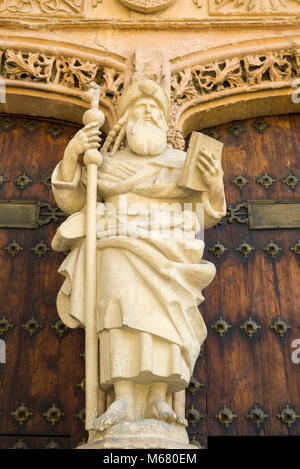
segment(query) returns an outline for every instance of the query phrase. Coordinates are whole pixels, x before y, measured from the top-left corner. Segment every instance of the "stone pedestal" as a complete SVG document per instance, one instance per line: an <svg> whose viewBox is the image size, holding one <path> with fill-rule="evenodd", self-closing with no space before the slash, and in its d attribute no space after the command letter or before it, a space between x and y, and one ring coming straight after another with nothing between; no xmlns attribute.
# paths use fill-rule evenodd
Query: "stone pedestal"
<svg viewBox="0 0 300 469"><path fill-rule="evenodd" d="M78 447L77 449L190 449L192 450L200 448L189 444L188 436L186 430L183 426L167 423L152 419L144 419L130 422L123 422L103 432L95 432L92 438L88 443Z"/></svg>

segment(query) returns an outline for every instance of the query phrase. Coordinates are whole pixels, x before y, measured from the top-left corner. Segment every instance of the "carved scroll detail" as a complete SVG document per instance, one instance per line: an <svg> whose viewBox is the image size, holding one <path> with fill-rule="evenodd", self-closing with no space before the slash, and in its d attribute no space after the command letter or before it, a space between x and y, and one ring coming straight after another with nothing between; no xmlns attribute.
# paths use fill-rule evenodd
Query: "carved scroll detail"
<svg viewBox="0 0 300 469"><path fill-rule="evenodd" d="M0 14L26 14L35 15L43 13L49 15L58 15L79 14L83 12L84 8L84 0L4 0L0 8Z"/></svg>
<svg viewBox="0 0 300 469"><path fill-rule="evenodd" d="M227 59L221 64L217 62L206 65L200 65L196 66L192 69L192 73L195 89L202 94L206 92L210 92L212 90L219 91L223 90L227 85L231 88L240 86L243 84L242 69L240 65L240 61L238 57L231 59Z"/></svg>
<svg viewBox="0 0 300 469"><path fill-rule="evenodd" d="M118 101L123 89L124 85L124 74L119 72L112 68L104 67L100 78L99 83L101 87L101 97L106 99L110 99L113 104L117 104Z"/></svg>
<svg viewBox="0 0 300 469"><path fill-rule="evenodd" d="M279 11L289 12L291 13L299 8L299 0L238 0L240 1L232 0L210 0L210 12L217 14L245 14L249 15L258 14L264 14L266 13L271 14L275 14Z"/></svg>
<svg viewBox="0 0 300 469"><path fill-rule="evenodd" d="M249 55L242 57L235 57L231 59L226 59L203 65L197 65L178 72L172 76L172 97L174 102L181 103L209 93L222 91L229 88L236 88L248 85L260 84L262 82L287 81L300 75L300 50L293 51L265 52L261 54L253 55Z"/></svg>
<svg viewBox="0 0 300 469"><path fill-rule="evenodd" d="M288 59L291 53L287 52L281 52L275 55L274 53L269 52L261 56L262 55L246 56L244 60L249 85L259 84L266 80L277 81L291 80L293 74L292 67L292 61ZM296 72L296 65L294 70Z"/></svg>
<svg viewBox="0 0 300 469"><path fill-rule="evenodd" d="M238 93L244 91L250 91L250 87L255 87L255 91L260 87L263 89L272 88L273 84L278 83L277 87L290 86L291 80L300 76L300 50L296 50L265 51L261 54L240 56L235 57L212 62L207 64L197 64L178 71L172 75L171 84L171 96L173 112L171 126L177 127L179 118L184 110L194 105L232 93Z"/></svg>
<svg viewBox="0 0 300 469"><path fill-rule="evenodd" d="M175 148L184 149L184 139L178 127L179 118L186 109L202 102L206 102L229 94L236 94L247 91L271 88L276 84L276 88L290 86L291 80L300 76L300 49L293 50L265 51L261 54L238 56L187 66L182 70L177 70L171 77L171 119L169 130L168 140ZM90 81L94 81L101 86L101 100L112 108L115 107L124 88L125 74L124 70L108 66L96 59L88 61L78 57L57 56L37 51L29 51L8 49L0 51L1 62L0 73L5 79L48 84L53 84L59 88L83 90Z"/></svg>
<svg viewBox="0 0 300 469"><path fill-rule="evenodd" d="M58 57L55 62L56 68L56 73L54 78L53 83L60 84L67 87L84 89L87 84L94 79L97 71L97 65L89 62L83 62L77 58Z"/></svg>
<svg viewBox="0 0 300 469"><path fill-rule="evenodd" d="M297 49L294 51L295 55L295 68L296 74L299 78L300 74L300 49Z"/></svg>
<svg viewBox="0 0 300 469"><path fill-rule="evenodd" d="M118 101L124 85L124 76L123 72L117 70L100 64L95 62L85 61L76 57L51 56L38 52L7 50L5 51L0 51L0 56L4 53L4 61L0 73L5 79L32 82L39 82L47 84L51 84L63 87L83 90L90 81L95 81L101 85L101 96L115 105Z"/></svg>
<svg viewBox="0 0 300 469"><path fill-rule="evenodd" d="M11 50L7 50L5 54L4 75L7 78L14 80L37 81L44 81L49 83L51 77L51 73L55 57L47 56L45 54L25 52Z"/></svg>
<svg viewBox="0 0 300 469"><path fill-rule="evenodd" d="M176 106L175 106L171 108L170 119L168 130L167 142L177 149L184 150L185 146L185 141L181 132L176 122L176 117L179 112L179 111Z"/></svg>

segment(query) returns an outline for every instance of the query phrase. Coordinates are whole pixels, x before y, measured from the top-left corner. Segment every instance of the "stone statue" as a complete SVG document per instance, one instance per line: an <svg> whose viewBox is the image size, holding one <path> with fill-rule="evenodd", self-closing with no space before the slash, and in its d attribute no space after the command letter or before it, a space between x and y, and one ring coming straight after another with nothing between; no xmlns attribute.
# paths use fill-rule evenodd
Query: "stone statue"
<svg viewBox="0 0 300 469"><path fill-rule="evenodd" d="M197 162L195 171L199 171L203 190L190 189L180 183L187 154L166 144L169 114L169 100L163 89L154 81L146 79L134 83L124 90L117 107L118 122L110 131L101 150L103 160L97 171L96 244L96 277L87 280L96 283L96 333L99 339L99 388L110 397L107 408L100 416L95 403L95 418L90 428L90 440L104 441L96 447L104 447L105 438L111 438L109 447L123 447L121 442L112 444L121 434L128 447L188 447L185 418L174 411L170 396L188 386L201 345L206 338L207 330L197 306L205 300L201 292L212 280L215 274L215 266L202 258L204 242L194 236L200 230L196 210L183 207L193 207L197 203L204 203L204 222L206 228L213 227L226 213L223 183L223 174L220 159L202 149L196 154ZM59 207L70 216L58 229L51 245L55 251L71 250L58 271L66 278L57 297L57 308L62 321L71 328L86 325L86 317L84 308L85 286L85 258L86 252L85 227L87 171L78 161L79 156L88 150L97 150L99 146L99 122L94 121L79 130L66 147L63 159L54 170L52 178L53 193ZM161 436L161 443L153 442ZM130 438L136 442L129 446ZM98 362L93 365L98 370Z"/></svg>

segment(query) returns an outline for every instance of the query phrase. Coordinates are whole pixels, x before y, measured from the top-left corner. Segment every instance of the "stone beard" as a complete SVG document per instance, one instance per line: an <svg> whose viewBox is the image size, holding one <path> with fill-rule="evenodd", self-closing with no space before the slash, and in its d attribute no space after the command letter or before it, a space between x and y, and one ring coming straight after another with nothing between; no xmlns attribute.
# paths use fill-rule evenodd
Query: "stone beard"
<svg viewBox="0 0 300 469"><path fill-rule="evenodd" d="M147 156L153 156L161 154L166 147L166 126L162 120L156 120L152 118L139 117L137 121L131 118L129 118L126 128L126 136L128 145L131 150L138 155Z"/></svg>
<svg viewBox="0 0 300 469"><path fill-rule="evenodd" d="M100 344L100 386L110 397L111 403L105 412L95 420L93 438L119 437L118 431L128 424L129 434L134 427L141 438L152 433L154 440L161 431L166 443L171 434L187 447L186 419L172 409L172 393L183 390L188 386L201 345L206 338L207 330L197 306L205 300L201 292L212 280L215 274L215 265L201 259L205 243L195 237L200 225L194 212L190 212L191 223L188 231L184 229L180 238L171 235L186 222L182 208L185 202L204 203L204 218L206 227L214 226L226 211L221 169L217 160L205 152L199 156L199 167L208 191L195 191L180 184L186 153L167 146L168 99L161 87L150 80L144 80L127 87L118 104L118 124L111 130L102 149L108 151L98 172L98 198L96 228L97 234L97 330ZM58 205L63 211L71 215L59 228L52 243L53 249L59 251L72 250L58 270L66 278L57 298L58 312L63 322L70 327L85 326L84 297L85 230L86 172L77 162L79 154L87 148L96 148L98 139L92 127L87 126L76 134L67 147L63 159L54 170L52 178L53 192ZM119 205L120 196L127 196L132 235L120 236L112 235L108 228L112 215L108 206L114 207L113 217L121 227L123 213ZM170 238L159 237L148 222L150 212L169 229ZM130 211L130 203L143 205L143 210ZM168 211L175 204L178 208L170 218ZM125 148L119 149L123 136L127 141ZM109 149L111 144L115 150L112 158ZM143 231L143 236L132 236ZM135 445L139 436L135 435Z"/></svg>

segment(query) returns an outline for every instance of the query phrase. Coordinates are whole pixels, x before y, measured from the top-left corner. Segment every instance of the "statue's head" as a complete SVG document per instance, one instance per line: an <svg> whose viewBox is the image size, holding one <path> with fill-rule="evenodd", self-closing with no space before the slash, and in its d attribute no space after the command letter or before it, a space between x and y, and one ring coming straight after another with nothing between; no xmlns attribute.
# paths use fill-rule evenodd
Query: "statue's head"
<svg viewBox="0 0 300 469"><path fill-rule="evenodd" d="M107 152L111 144L114 143L113 147L111 151L111 157L115 154L125 137L129 148L135 153L139 155L155 156L160 154L165 150L167 143L167 132L169 116L169 101L167 96L162 87L152 80L147 79L136 82L125 89L119 101L117 109L118 122L113 128L109 134L103 148Z"/></svg>
<svg viewBox="0 0 300 469"><path fill-rule="evenodd" d="M156 102L151 97L138 99L132 106L130 110L126 127L126 139L129 147L135 154L152 156L160 154L165 150L167 142L167 123L162 111Z"/></svg>

